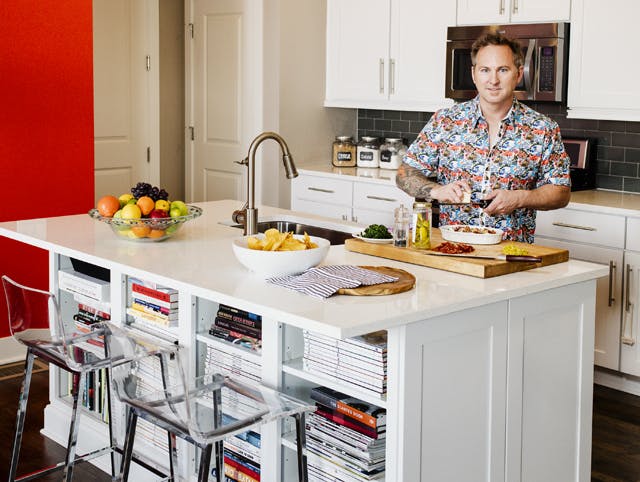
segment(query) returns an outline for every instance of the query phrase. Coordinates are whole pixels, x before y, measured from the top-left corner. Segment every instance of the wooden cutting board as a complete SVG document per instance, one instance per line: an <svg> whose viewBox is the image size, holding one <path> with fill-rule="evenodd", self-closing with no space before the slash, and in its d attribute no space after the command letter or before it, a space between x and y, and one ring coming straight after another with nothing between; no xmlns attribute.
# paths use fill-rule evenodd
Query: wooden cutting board
<svg viewBox="0 0 640 482"><path fill-rule="evenodd" d="M396 247L391 244L374 244L353 238L345 240L345 248L351 251L424 266L482 278L488 278L568 261L570 253L566 250L532 244L503 241L499 244L491 245L474 245L475 251L470 254L495 256L503 254L502 249L505 244L511 243L528 250L528 255L542 257L542 263L516 262L509 262L501 260L494 260L425 255L423 250ZM432 234L432 246L436 246L443 241L439 229L434 228Z"/></svg>
<svg viewBox="0 0 640 482"><path fill-rule="evenodd" d="M391 276L398 277L397 281L393 282L376 284L376 285L359 286L355 288L342 288L338 290L337 294L361 296L374 296L387 295L399 293L412 289L415 284L415 277L410 273L402 269L384 266L359 266L362 268L374 271Z"/></svg>

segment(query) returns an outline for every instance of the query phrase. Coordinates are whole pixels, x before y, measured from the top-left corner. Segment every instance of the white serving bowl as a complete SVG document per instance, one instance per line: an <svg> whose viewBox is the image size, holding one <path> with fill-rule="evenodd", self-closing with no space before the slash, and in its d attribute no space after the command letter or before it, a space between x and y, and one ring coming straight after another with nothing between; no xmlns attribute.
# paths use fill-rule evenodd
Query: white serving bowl
<svg viewBox="0 0 640 482"><path fill-rule="evenodd" d="M310 268L317 266L324 260L328 253L330 245L329 240L323 238L311 236L310 240L317 244L317 248L295 251L266 251L249 249L246 241L249 236L233 239L232 245L233 251L239 262L251 271L265 278L297 274L301 273ZM303 240L304 235L292 235L297 239ZM264 238L264 234L258 234L254 237Z"/></svg>
<svg viewBox="0 0 640 482"><path fill-rule="evenodd" d="M443 239L454 242L459 242L469 244L497 244L502 241L503 231L497 228L463 225L447 225L439 227ZM471 230L483 230L488 231L483 233L465 232L460 230L467 228Z"/></svg>

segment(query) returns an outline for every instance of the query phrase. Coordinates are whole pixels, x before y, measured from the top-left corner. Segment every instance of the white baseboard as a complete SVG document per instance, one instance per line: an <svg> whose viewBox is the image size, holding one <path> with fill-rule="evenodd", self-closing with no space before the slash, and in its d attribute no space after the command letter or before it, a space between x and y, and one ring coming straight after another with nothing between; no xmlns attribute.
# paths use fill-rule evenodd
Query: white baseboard
<svg viewBox="0 0 640 482"><path fill-rule="evenodd" d="M10 336L5 338L0 338L0 365L14 362L24 360L26 355L26 349L23 345L16 341L13 337Z"/></svg>
<svg viewBox="0 0 640 482"><path fill-rule="evenodd" d="M640 378L634 376L595 367L594 374L594 383L600 385L617 390L638 396L640 396Z"/></svg>

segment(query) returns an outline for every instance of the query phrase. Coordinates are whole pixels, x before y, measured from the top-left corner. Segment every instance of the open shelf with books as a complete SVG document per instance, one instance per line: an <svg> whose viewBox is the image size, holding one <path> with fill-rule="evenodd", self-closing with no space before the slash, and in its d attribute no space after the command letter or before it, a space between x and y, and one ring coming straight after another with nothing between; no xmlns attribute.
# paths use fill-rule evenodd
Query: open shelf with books
<svg viewBox="0 0 640 482"><path fill-rule="evenodd" d="M128 276L127 281L126 304L126 317L127 323L139 329L172 341L176 341L180 338L178 326L179 320L179 293L176 289L164 286L158 283L134 277Z"/></svg>

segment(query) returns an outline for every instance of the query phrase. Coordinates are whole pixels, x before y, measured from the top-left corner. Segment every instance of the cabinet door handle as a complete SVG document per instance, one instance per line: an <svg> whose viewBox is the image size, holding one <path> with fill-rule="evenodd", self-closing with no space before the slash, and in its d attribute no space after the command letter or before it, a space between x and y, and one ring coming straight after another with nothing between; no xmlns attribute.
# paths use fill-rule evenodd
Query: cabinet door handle
<svg viewBox="0 0 640 482"><path fill-rule="evenodd" d="M630 312L632 305L629 300L630 288L630 274L632 270L630 264L626 264L625 279L624 281L625 285L625 311L623 314L623 322L622 331L621 342L626 345L633 346L635 343L635 338L633 333L634 329L634 321L632 316ZM627 328L627 324L629 320L630 328L630 336L626 336Z"/></svg>
<svg viewBox="0 0 640 482"><path fill-rule="evenodd" d="M552 224L553 226L570 228L572 229L576 229L590 231L597 231L597 228L586 226L577 225L561 222L553 222Z"/></svg>
<svg viewBox="0 0 640 482"><path fill-rule="evenodd" d="M341 216L342 220L346 221L348 220L348 216L345 214L344 214Z"/></svg>
<svg viewBox="0 0 640 482"><path fill-rule="evenodd" d="M397 202L397 200L395 199L383 197L372 195L367 195L366 197L367 199L383 201L388 202Z"/></svg>
<svg viewBox="0 0 640 482"><path fill-rule="evenodd" d="M505 0L500 0L499 7L499 13L500 15L504 14L505 10Z"/></svg>
<svg viewBox="0 0 640 482"><path fill-rule="evenodd" d="M616 268L616 263L612 260L610 260L609 265L609 277L608 292L609 290L608 297L608 306L611 307L615 301L615 299L613 296L613 284L614 276Z"/></svg>
<svg viewBox="0 0 640 482"><path fill-rule="evenodd" d="M384 87L385 65L385 61L383 58L379 58L379 92L380 94L384 94Z"/></svg>
<svg viewBox="0 0 640 482"><path fill-rule="evenodd" d="M352 221L354 222L358 222L358 220L357 216L352 216Z"/></svg>
<svg viewBox="0 0 640 482"><path fill-rule="evenodd" d="M626 282L625 289L625 310L628 314L630 312L632 304L630 301L630 295L631 275L632 269L630 264L626 264L625 280L625 284Z"/></svg>
<svg viewBox="0 0 640 482"><path fill-rule="evenodd" d="M390 94L394 94L395 92L395 59L390 59L390 75L389 86Z"/></svg>
<svg viewBox="0 0 640 482"><path fill-rule="evenodd" d="M513 14L517 14L518 12L518 0L512 0L513 4L512 11Z"/></svg>
<svg viewBox="0 0 640 482"><path fill-rule="evenodd" d="M321 192L323 193L327 193L331 194L336 192L333 190L319 188L313 187L308 187L307 189L311 191Z"/></svg>

